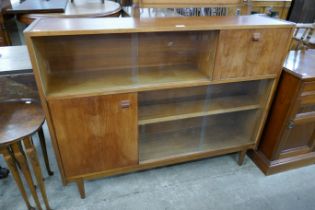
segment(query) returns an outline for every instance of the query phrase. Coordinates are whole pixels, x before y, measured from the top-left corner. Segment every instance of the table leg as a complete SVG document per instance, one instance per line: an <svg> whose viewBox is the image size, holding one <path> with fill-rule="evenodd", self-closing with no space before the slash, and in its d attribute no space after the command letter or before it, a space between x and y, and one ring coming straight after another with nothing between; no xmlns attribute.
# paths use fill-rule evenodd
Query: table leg
<svg viewBox="0 0 315 210"><path fill-rule="evenodd" d="M47 151L45 139L42 127L38 130L38 134L41 147L44 159L45 165L47 171L49 176L52 176L54 174L51 170L50 168L48 156Z"/></svg>
<svg viewBox="0 0 315 210"><path fill-rule="evenodd" d="M23 143L24 141L24 144L26 151L27 154L30 159L31 164L36 178L38 184L47 210L49 210L51 209L49 205L45 187L41 170L37 155L36 150L33 144L32 145L31 137L25 137Z"/></svg>
<svg viewBox="0 0 315 210"><path fill-rule="evenodd" d="M3 147L1 148L0 149L0 153L3 154L3 155L8 167L10 170L15 181L22 196L25 202L28 209L34 209L30 204L28 198L22 181L17 168L16 165L16 164L11 156L9 151L8 148Z"/></svg>
<svg viewBox="0 0 315 210"><path fill-rule="evenodd" d="M15 157L19 163L21 168L21 170L28 184L32 195L36 204L37 209L42 210L39 200L38 196L35 189L34 184L29 167L21 144L19 143L21 142L16 142L11 145L11 147L12 149Z"/></svg>

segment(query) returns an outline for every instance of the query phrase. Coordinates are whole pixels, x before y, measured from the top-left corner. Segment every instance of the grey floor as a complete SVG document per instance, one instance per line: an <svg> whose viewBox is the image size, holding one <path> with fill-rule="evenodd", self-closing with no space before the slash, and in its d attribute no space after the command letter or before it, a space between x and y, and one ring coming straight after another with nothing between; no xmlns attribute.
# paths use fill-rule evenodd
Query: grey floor
<svg viewBox="0 0 315 210"><path fill-rule="evenodd" d="M245 164L240 167L235 161L236 155L230 155L219 157L141 172L107 178L86 182L87 199L81 200L76 187L73 183L63 188L49 139L47 138L49 153L52 167L56 174L50 178L43 169L50 204L53 209L90 209L95 210L104 209L119 210L127 209L136 210L193 209L201 210L205 209L224 210L294 210L315 209L315 169L314 165L267 177L263 175L250 159L246 158ZM0 181L0 210L27 209L11 176L6 179ZM4 160L0 157L0 165L5 166ZM47 128L44 135L48 136ZM38 151L41 157L40 147Z"/></svg>

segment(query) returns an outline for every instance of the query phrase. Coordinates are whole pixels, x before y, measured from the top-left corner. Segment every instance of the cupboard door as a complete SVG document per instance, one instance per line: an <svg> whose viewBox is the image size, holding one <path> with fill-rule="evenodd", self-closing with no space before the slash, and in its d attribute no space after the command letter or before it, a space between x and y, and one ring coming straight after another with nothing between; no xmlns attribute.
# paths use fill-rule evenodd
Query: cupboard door
<svg viewBox="0 0 315 210"><path fill-rule="evenodd" d="M315 130L315 122L313 122L302 124L294 124L294 122L290 122L287 129L287 132L285 132L285 142L282 147L280 153L280 158L290 157L293 156L310 152L314 150Z"/></svg>
<svg viewBox="0 0 315 210"><path fill-rule="evenodd" d="M315 104L300 104L296 114L293 119L289 122L282 138L283 138L280 149L280 158L283 158L292 156L306 153L314 150L315 136Z"/></svg>
<svg viewBox="0 0 315 210"><path fill-rule="evenodd" d="M216 56L215 68L213 76L214 80L233 79L263 75L268 76L275 76L281 71L283 60L287 52L288 43L290 39L290 29L263 29L243 30L222 30L220 33L218 50Z"/></svg>
<svg viewBox="0 0 315 210"><path fill-rule="evenodd" d="M67 177L87 174L127 166L138 164L137 122L137 94L120 94L115 95L88 97L52 100L48 102L56 134L57 141L65 173Z"/></svg>

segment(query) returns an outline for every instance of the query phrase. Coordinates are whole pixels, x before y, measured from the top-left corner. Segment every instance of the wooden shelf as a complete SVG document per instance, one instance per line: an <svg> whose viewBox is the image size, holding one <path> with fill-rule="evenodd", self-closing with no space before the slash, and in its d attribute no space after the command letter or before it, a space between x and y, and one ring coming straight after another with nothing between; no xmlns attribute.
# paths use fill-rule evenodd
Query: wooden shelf
<svg viewBox="0 0 315 210"><path fill-rule="evenodd" d="M181 102L161 104L148 105L140 106L139 113L139 125L142 125L156 123L169 121L189 118L202 116L206 116L225 113L234 112L257 109L261 106L255 101L255 97L249 96L232 96L230 97L225 97L213 99L205 100L196 100Z"/></svg>
<svg viewBox="0 0 315 210"><path fill-rule="evenodd" d="M225 126L219 125L217 126L211 126L211 128L207 128L202 132L200 127L198 128L185 129L166 133L157 133L145 136L145 139L141 139L140 144L140 162L153 161L159 161L157 160L172 158L180 156L190 155L195 153L206 152L236 147L242 145L247 145L251 144L249 136L244 133L238 126L230 127L227 130Z"/></svg>
<svg viewBox="0 0 315 210"><path fill-rule="evenodd" d="M47 93L47 98L53 98L88 95L94 95L108 93L116 93L133 90L138 91L144 89L150 89L163 86L163 84L176 87L182 84L188 84L205 82L209 82L209 78L205 74L198 70L195 66L186 64L188 65L177 65L153 67L144 67L137 69L121 69L97 71L73 72L61 73L50 75L48 78Z"/></svg>

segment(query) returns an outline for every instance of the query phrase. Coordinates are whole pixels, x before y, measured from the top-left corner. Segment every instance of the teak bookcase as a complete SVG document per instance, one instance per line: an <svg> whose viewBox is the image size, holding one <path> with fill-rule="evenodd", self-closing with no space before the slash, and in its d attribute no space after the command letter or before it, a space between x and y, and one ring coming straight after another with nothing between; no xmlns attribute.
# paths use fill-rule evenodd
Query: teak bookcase
<svg viewBox="0 0 315 210"><path fill-rule="evenodd" d="M77 182L82 198L85 194L83 180L140 170L218 155L240 152L240 165L247 150L256 147L284 59L288 51L294 24L259 16L244 16L242 17L209 17L146 19L120 18L94 19L41 19L29 26L25 33L39 91L46 116L59 166L64 184L73 181Z"/></svg>

